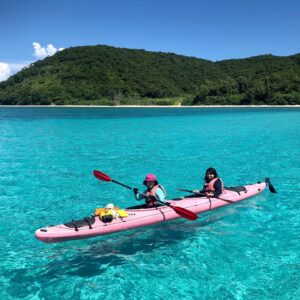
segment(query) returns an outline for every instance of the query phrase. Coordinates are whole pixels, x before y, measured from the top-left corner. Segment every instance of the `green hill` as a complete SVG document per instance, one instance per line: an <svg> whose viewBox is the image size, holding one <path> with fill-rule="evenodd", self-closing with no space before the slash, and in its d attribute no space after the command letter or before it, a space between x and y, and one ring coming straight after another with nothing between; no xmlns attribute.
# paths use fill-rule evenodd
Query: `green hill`
<svg viewBox="0 0 300 300"><path fill-rule="evenodd" d="M86 46L66 49L29 66L0 84L0 104L101 104L108 105L131 104L156 104L161 105L182 103L184 105L215 104L300 104L300 54L287 57L278 57L270 55L259 56L245 59L228 60L216 62L190 57L167 53L102 46Z"/></svg>
<svg viewBox="0 0 300 300"><path fill-rule="evenodd" d="M235 80L240 95L244 95L242 100L242 104L300 104L300 54L287 57L278 57L271 55L266 55L243 59L221 61L217 63L225 73Z"/></svg>

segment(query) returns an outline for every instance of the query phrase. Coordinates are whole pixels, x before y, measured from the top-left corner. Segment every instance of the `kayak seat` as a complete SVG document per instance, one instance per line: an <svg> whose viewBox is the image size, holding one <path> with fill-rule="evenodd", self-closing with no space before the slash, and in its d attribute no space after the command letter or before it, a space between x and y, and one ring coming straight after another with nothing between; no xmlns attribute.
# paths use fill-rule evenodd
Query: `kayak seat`
<svg viewBox="0 0 300 300"><path fill-rule="evenodd" d="M89 226L95 223L95 217L93 216L89 217L86 217L80 220L73 220L67 223L64 223L64 225L70 228L78 228L86 226Z"/></svg>
<svg viewBox="0 0 300 300"><path fill-rule="evenodd" d="M238 193L240 196L240 192L244 192L247 193L247 189L243 186L237 186L235 187L224 187L225 190L234 191Z"/></svg>
<svg viewBox="0 0 300 300"><path fill-rule="evenodd" d="M202 195L196 194L190 194L192 195L187 195L180 197L170 199L172 200L179 201L183 199L190 198L196 198L205 197L205 195L200 194Z"/></svg>
<svg viewBox="0 0 300 300"><path fill-rule="evenodd" d="M125 208L128 209L143 209L152 208L164 206L163 204L159 204L155 206L151 207L147 207L144 203L143 205L138 205Z"/></svg>

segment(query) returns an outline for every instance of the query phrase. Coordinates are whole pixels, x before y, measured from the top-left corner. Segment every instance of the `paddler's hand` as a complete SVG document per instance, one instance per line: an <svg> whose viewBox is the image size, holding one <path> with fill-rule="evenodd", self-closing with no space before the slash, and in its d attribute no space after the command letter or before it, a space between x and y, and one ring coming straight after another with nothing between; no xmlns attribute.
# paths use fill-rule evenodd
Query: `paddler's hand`
<svg viewBox="0 0 300 300"><path fill-rule="evenodd" d="M138 188L133 188L133 192L135 196L136 195L138 194Z"/></svg>

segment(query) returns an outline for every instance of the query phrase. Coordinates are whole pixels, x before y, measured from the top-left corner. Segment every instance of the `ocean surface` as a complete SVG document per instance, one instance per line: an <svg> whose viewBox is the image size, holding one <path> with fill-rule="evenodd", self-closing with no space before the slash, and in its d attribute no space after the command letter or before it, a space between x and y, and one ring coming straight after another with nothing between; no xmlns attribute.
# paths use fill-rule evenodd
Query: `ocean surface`
<svg viewBox="0 0 300 300"><path fill-rule="evenodd" d="M0 107L0 299L119 299L261 299L300 299L300 127L300 108L12 108ZM278 193L273 195L267 190L259 196L201 215L197 221L180 220L92 239L53 244L44 244L34 238L36 228L65 222L92 214L96 208L111 202L123 208L137 203L131 191L116 184L97 180L91 172L96 169L125 184L143 189L142 181L147 173L155 173L171 198L185 195L177 189L197 189L202 188L204 173L208 167L215 167L227 186L255 183L269 177Z"/></svg>

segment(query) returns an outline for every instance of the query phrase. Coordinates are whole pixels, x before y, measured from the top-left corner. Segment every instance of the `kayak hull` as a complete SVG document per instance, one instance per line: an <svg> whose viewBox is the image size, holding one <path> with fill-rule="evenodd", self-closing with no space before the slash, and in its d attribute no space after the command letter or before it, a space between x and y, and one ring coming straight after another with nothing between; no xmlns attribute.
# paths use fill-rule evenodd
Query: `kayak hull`
<svg viewBox="0 0 300 300"><path fill-rule="evenodd" d="M88 224L77 229L68 227L63 224L45 227L36 230L35 235L37 239L46 243L53 243L79 239L84 239L113 233L151 225L181 218L170 206L159 206L152 208L144 208L140 209L130 208L124 210L128 213L128 217L116 219L109 223L104 223L97 217L95 218L95 222L89 226ZM181 207L189 210L197 214L212 210L241 201L260 194L266 187L266 183L264 182L245 186L245 191L237 192L235 191L225 190L219 198L196 197L192 198L184 198L180 200L169 200L168 202L173 206Z"/></svg>

